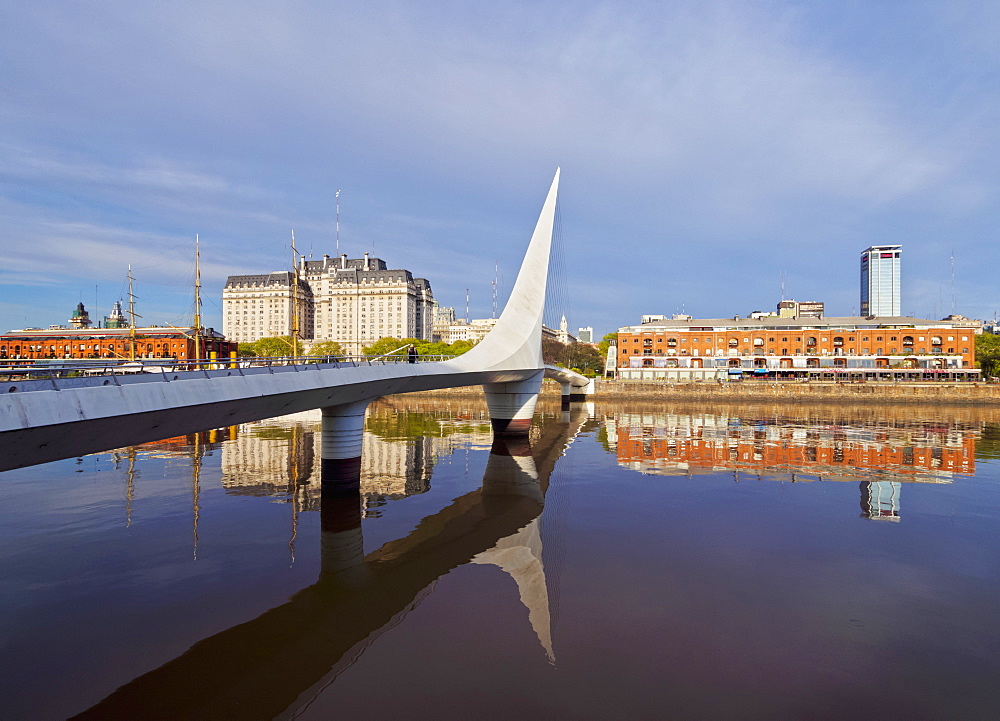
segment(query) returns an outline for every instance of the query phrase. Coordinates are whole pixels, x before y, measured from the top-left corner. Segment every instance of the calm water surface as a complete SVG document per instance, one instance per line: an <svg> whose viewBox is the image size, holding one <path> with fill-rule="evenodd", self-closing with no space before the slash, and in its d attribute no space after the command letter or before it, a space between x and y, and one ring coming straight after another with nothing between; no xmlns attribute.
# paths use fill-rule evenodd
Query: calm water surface
<svg viewBox="0 0 1000 721"><path fill-rule="evenodd" d="M494 444L478 403L392 400L374 404L368 416L361 499L320 503L317 417L286 417L0 474L0 719L116 718L493 719L522 718L613 719L994 719L1000 706L1000 412L971 409L600 405L539 412L530 444Z"/></svg>

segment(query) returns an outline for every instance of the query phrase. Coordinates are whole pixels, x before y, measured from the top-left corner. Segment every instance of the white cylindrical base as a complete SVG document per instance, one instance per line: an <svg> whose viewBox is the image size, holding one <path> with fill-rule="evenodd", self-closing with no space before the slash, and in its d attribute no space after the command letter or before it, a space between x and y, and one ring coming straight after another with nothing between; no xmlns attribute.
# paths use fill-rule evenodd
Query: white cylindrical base
<svg viewBox="0 0 1000 721"><path fill-rule="evenodd" d="M352 403L322 408L321 443L321 472L322 490L324 494L358 493L360 486L361 458L364 432L365 412L369 402L362 401Z"/></svg>
<svg viewBox="0 0 1000 721"><path fill-rule="evenodd" d="M529 430L540 390L544 372L540 370L532 377L523 381L487 384L483 385L494 433L498 435L526 435Z"/></svg>

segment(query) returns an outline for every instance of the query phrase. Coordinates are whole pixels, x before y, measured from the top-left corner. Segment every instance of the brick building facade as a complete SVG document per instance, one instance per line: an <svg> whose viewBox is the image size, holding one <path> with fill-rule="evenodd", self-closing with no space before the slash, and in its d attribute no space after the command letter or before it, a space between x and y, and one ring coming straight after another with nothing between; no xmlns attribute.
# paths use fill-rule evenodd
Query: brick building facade
<svg viewBox="0 0 1000 721"><path fill-rule="evenodd" d="M211 329L202 329L199 340L200 350L196 347L195 330L191 328L148 327L135 329L134 339L130 328L60 328L15 330L0 336L0 362L23 360L68 359L164 359L190 360L199 357L205 360L212 352L222 359L237 350L237 343L229 341Z"/></svg>
<svg viewBox="0 0 1000 721"><path fill-rule="evenodd" d="M669 378L683 368L698 372L693 375L715 378L717 369L744 369L790 375L813 368L868 370L909 369L935 371L973 369L975 357L975 335L982 330L975 323L967 321L934 321L908 317L877 318L847 317L792 319L779 317L718 319L695 319L685 316L680 319L658 321L620 328L617 342L616 365L618 376L624 378ZM649 369L645 375L637 375L632 371Z"/></svg>

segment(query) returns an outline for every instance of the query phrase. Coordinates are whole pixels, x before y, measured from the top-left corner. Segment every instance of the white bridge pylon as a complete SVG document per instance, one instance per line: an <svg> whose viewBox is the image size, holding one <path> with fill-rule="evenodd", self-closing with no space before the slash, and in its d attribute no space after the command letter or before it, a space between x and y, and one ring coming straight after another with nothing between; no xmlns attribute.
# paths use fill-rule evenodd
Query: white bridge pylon
<svg viewBox="0 0 1000 721"><path fill-rule="evenodd" d="M346 490L356 483L365 410L370 400L390 394L475 385L484 387L494 430L499 435L527 434L544 374L562 381L564 393L589 392L588 380L564 369L546 368L542 361L541 332L559 175L556 170L507 305L491 332L467 354L446 361L421 363L321 364L208 370L8 382L0 384L0 471L318 408L323 410L324 487L336 488L341 476Z"/></svg>

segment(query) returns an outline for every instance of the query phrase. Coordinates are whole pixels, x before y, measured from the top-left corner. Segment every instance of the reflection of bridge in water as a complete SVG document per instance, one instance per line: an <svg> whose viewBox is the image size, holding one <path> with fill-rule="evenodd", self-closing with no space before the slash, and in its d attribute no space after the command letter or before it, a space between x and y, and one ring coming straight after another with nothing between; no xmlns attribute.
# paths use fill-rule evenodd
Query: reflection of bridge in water
<svg viewBox="0 0 1000 721"><path fill-rule="evenodd" d="M436 513L423 519L407 537L389 542L365 557L361 526L361 498L359 493L323 497L321 511L321 570L317 582L258 618L202 640L181 656L127 684L76 718L225 718L244 708L243 717L270 718L307 703L386 628L391 628L424 597L436 578L465 563L494 564L513 577L535 633L548 659L553 659L547 586L541 557L542 543L539 522L550 477L557 460L590 418L582 408L563 413L561 421L544 423L536 440L498 438L493 444L480 489L461 496Z"/></svg>

